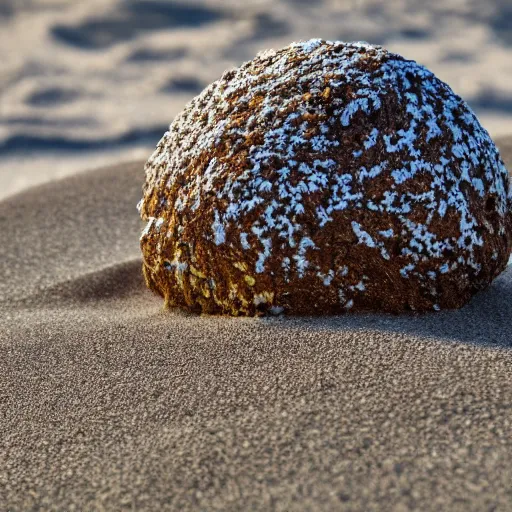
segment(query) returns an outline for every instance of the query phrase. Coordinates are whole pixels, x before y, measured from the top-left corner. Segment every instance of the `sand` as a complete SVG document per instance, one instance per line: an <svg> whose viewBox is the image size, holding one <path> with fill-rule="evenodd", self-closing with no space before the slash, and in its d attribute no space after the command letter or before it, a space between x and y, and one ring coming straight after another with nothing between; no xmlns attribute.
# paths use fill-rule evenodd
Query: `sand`
<svg viewBox="0 0 512 512"><path fill-rule="evenodd" d="M283 47L296 40L318 37L347 41L362 40L381 45L427 66L467 101L493 136L509 135L512 124L512 5L510 0L250 0L4 0L0 0L0 47L2 51L0 70L0 198L4 198L29 186L116 162L147 158L171 121L189 100L228 69L254 57L259 50Z"/></svg>
<svg viewBox="0 0 512 512"><path fill-rule="evenodd" d="M204 317L162 311L160 299L144 288L138 242L141 225L135 209L143 179L142 162L97 170L36 187L0 202L0 458L0 510L274 510L278 511L365 510L510 510L512 506L512 266L462 310L414 316L355 315L326 318L247 319ZM510 167L512 162L512 138L499 142Z"/></svg>

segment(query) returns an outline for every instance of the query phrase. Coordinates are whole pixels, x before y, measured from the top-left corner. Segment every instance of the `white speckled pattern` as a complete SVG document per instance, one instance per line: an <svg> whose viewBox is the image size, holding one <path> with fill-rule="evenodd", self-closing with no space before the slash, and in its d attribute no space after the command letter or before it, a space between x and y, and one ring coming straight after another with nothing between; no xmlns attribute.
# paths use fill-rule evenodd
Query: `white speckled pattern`
<svg viewBox="0 0 512 512"><path fill-rule="evenodd" d="M429 278L435 282L437 272L450 272L460 265L479 273L481 265L477 249L484 244L483 232L504 236L511 197L507 172L490 137L464 102L423 66L366 43L342 43L315 39L280 50L261 53L255 60L225 74L196 97L174 121L146 165L146 190L141 212L148 222L143 238L154 228L155 205L176 213L174 219L185 228L191 214L206 200L211 221L202 236L227 256L236 243L241 250L253 254L255 275L267 272L269 257L281 254L281 265L288 281L292 272L301 279L309 270L326 286L331 286L332 276L340 273L339 268L321 268L311 263L311 255L319 250L303 221L311 222L311 194L322 196L314 211L319 229L331 223L337 212L369 211L367 223L350 222L358 243L376 249L384 262L391 259L387 246L397 237L408 242L401 244L401 277L425 279L425 271L416 269L420 262L432 261ZM342 169L333 154L344 152L344 141L332 133L353 133L362 120L380 115L389 97L394 97L404 110L408 123L396 130L371 128L352 152L352 169ZM496 226L478 221L471 197L493 196L493 209L500 219ZM459 234L441 239L431 227L433 220L456 216ZM385 214L398 221L387 229L373 230L371 218ZM233 172L235 161L255 133L260 138L248 147L242 172ZM388 188L378 198L368 193L376 179L387 179ZM419 176L430 176L430 189L417 192L409 185ZM434 158L425 156L426 148L449 136L450 143L442 146ZM412 214L420 208L427 213L425 222L416 222ZM230 232L238 232L237 242L228 242ZM166 203L174 186L173 204ZM447 251L458 256L445 261ZM206 157L222 150L222 157ZM334 92L345 90L345 100ZM372 166L363 163L372 155ZM376 147L385 149L376 156ZM312 101L332 97L332 101ZM250 107L250 115L241 115ZM356 287L361 294L366 287Z"/></svg>

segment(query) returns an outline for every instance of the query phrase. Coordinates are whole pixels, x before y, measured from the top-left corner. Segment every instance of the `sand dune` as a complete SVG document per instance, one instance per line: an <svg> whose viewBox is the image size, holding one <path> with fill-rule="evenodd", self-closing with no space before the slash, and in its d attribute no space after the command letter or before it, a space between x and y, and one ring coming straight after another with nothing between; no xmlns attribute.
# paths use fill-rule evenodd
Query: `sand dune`
<svg viewBox="0 0 512 512"><path fill-rule="evenodd" d="M506 510L511 508L512 412L512 266L463 310L416 316L353 315L330 318L244 319L205 317L162 311L162 300L145 289L140 270L139 236L141 225L135 208L143 181L142 161L90 172L31 189L0 202L0 229L3 235L0 282L0 501L7 510L428 510ZM512 139L500 141L509 165L512 159Z"/></svg>

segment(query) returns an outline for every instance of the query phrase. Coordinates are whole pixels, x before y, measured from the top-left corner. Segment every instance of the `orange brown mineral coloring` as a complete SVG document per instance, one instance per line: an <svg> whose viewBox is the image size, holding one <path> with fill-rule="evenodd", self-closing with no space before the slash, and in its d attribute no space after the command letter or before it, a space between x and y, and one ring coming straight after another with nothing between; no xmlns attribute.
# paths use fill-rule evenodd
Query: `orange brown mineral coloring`
<svg viewBox="0 0 512 512"><path fill-rule="evenodd" d="M349 311L420 311L462 307L477 292L485 288L506 267L512 247L512 194L508 173L491 138L464 101L423 66L374 45L313 40L266 52L224 75L191 101L175 119L145 166L146 180L139 210L147 225L141 237L146 284L166 299L165 304L199 312L236 315L287 314L333 314Z"/></svg>

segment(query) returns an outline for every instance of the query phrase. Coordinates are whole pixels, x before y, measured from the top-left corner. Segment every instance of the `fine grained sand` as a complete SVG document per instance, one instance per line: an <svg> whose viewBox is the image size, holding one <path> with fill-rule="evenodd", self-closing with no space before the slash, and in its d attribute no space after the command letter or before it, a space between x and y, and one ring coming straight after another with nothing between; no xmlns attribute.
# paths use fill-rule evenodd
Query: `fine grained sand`
<svg viewBox="0 0 512 512"><path fill-rule="evenodd" d="M0 308L0 509L5 510L384 510L510 510L512 506L512 266L462 310L407 317L365 315L312 319L239 319L190 316L161 311L162 301L145 289L141 276L138 238L141 226L135 207L143 180L142 161L99 170L28 190L0 203ZM512 157L511 139L500 142L510 168Z"/></svg>

